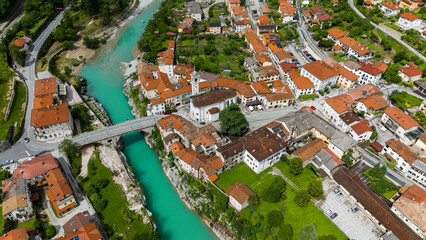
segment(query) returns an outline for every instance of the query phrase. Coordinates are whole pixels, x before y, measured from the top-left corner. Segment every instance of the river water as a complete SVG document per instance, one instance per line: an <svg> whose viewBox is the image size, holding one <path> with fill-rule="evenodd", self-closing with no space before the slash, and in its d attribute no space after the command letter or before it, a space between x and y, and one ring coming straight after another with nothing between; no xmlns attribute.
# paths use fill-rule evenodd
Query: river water
<svg viewBox="0 0 426 240"><path fill-rule="evenodd" d="M156 222L161 239L186 240L205 240L215 239L214 234L207 228L199 217L185 206L163 172L160 164L153 150L148 147L142 135L138 132L133 132L123 136L125 144L124 153L128 157L130 163L135 169L135 173L141 183L142 183L147 201L148 208L157 218ZM117 35L115 42L109 43L99 54L95 60L85 65L82 70L81 76L87 79L89 95L94 96L105 108L114 123L119 123L133 118L126 96L123 93L124 78L121 69L120 71L121 62L127 62L133 59L131 52L136 46L137 42L144 31L148 21L160 5L160 1L156 1L150 4L136 17L132 21L125 25Z"/></svg>

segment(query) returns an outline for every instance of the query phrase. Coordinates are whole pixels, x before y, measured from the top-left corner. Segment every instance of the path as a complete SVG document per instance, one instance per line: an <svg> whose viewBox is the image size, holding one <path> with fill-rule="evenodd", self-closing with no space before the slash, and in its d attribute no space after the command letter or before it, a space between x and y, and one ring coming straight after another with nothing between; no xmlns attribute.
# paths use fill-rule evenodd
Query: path
<svg viewBox="0 0 426 240"><path fill-rule="evenodd" d="M300 188L300 187L295 184L281 172L278 168L274 167L273 168L272 172L274 175L278 175L280 176L289 184L298 191L302 190ZM320 200L317 200L313 198L311 198L311 201L317 206L320 202Z"/></svg>
<svg viewBox="0 0 426 240"><path fill-rule="evenodd" d="M417 56L421 59L426 62L426 57L412 47L408 44L397 37L396 37L391 33L380 26L379 26L372 21L370 19L370 23L376 28L380 30L385 34L391 37L404 46L411 52ZM348 0L348 2L351 8L362 18L367 18L354 4L354 0Z"/></svg>
<svg viewBox="0 0 426 240"><path fill-rule="evenodd" d="M88 163L94 151L95 150L93 145L89 145L89 146L84 147L81 149L82 159L82 166L80 176L85 177L87 176L88 172Z"/></svg>

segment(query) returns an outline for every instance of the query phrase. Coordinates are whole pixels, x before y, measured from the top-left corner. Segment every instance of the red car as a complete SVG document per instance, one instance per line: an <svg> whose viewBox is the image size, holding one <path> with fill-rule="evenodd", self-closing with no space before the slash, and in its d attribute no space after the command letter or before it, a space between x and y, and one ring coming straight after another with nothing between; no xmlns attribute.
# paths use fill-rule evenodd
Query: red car
<svg viewBox="0 0 426 240"><path fill-rule="evenodd" d="M169 110L165 112L166 115L170 115L172 112L173 111Z"/></svg>
<svg viewBox="0 0 426 240"><path fill-rule="evenodd" d="M307 51L303 51L304 54L305 52L305 54L309 52Z"/></svg>
<svg viewBox="0 0 426 240"><path fill-rule="evenodd" d="M311 109L315 110L317 109L313 106L311 106Z"/></svg>

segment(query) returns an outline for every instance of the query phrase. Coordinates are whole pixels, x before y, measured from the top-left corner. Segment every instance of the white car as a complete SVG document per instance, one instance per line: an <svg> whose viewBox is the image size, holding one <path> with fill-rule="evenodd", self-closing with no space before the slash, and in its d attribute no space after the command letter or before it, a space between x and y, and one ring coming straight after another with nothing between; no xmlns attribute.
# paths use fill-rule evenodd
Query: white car
<svg viewBox="0 0 426 240"><path fill-rule="evenodd" d="M325 215L328 216L333 213L333 210L330 209L326 211Z"/></svg>
<svg viewBox="0 0 426 240"><path fill-rule="evenodd" d="M14 162L13 160L7 160L3 162L3 166L4 165L10 164Z"/></svg>

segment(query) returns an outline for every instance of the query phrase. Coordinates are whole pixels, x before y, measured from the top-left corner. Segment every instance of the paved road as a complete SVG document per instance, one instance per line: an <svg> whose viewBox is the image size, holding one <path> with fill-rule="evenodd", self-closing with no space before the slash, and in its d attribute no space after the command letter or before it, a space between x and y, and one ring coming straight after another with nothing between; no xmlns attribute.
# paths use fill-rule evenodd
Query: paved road
<svg viewBox="0 0 426 240"><path fill-rule="evenodd" d="M387 35L391 37L407 48L408 50L426 62L426 57L424 56L419 52L413 48L408 44L395 36L391 34L387 31L370 20L370 23L376 28L380 30ZM354 1L352 0L348 0L349 4L354 11L362 18L368 18L354 5Z"/></svg>

